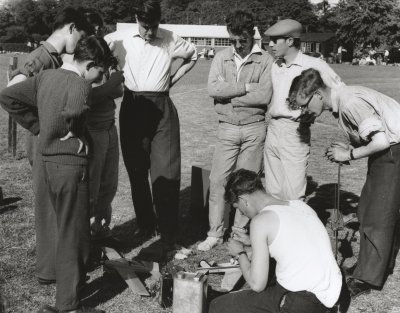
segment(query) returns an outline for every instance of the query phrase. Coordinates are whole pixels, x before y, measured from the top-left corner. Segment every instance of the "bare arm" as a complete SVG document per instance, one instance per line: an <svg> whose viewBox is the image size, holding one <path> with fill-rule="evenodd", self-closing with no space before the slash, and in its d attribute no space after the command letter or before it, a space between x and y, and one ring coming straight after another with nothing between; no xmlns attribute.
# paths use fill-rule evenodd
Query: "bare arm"
<svg viewBox="0 0 400 313"><path fill-rule="evenodd" d="M197 60L185 59L184 61L179 68L175 73L170 79L170 87L172 87L178 81L188 72L193 68L196 63Z"/></svg>

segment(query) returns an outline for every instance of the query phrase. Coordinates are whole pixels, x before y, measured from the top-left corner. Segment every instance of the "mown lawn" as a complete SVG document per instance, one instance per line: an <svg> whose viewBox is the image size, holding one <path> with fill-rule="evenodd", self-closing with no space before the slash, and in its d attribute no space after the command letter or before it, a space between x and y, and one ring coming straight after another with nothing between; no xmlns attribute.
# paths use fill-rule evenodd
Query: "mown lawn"
<svg viewBox="0 0 400 313"><path fill-rule="evenodd" d="M7 151L7 129L8 115L0 109L0 185L8 203L0 207L0 293L6 296L11 304L9 312L34 312L44 303L54 303L55 287L42 287L38 285L34 276L35 244L33 198L31 183L31 169L25 157L23 146L24 132L20 127L18 133L18 149L17 158L11 157ZM190 184L192 163L210 164L216 138L217 117L214 111L212 101L207 94L206 85L210 61L200 60L194 69L170 92L179 112L181 125L182 166L181 203L181 240L188 248L194 248L196 241L200 240L205 226L191 218L190 210ZM308 202L325 221L328 214L325 211L334 207L334 184L337 180L337 166L326 161L323 156L325 149L331 141L344 138L330 114L325 114L312 128L312 152L310 160ZM170 312L172 309L161 309L154 296L150 298L141 298L133 294L117 276L111 275L104 276L101 267L91 272L84 304L96 306L110 312ZM113 232L124 244L123 250L129 258L134 256L140 248L140 243L131 235L134 228L134 213L130 197L130 187L122 160L120 164L120 176L118 192L113 204ZM398 67L356 67L348 65L333 65L334 68L347 84L359 84L374 88L400 100L400 71ZM361 312L400 312L400 267L397 266L382 291L373 291L369 296L362 296L352 302L348 312L352 313ZM342 201L341 206L347 213L355 210L366 172L366 161L358 161L342 168ZM340 262L350 266L354 262L358 247L356 227L352 226L340 232L342 245ZM170 261L193 271L200 259L228 260L224 246L207 253L197 252L185 261ZM0 56L0 88L5 87L5 73L8 62L8 56ZM221 277L209 277L210 284L216 288ZM156 295L157 285L146 279L147 284Z"/></svg>

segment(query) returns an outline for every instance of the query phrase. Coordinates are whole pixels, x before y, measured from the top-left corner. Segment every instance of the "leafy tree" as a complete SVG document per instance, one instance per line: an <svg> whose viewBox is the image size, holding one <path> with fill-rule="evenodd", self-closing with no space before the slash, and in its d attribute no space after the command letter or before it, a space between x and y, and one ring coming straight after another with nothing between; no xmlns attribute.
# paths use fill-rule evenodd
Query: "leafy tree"
<svg viewBox="0 0 400 313"><path fill-rule="evenodd" d="M385 42L392 43L398 35L399 29L399 16L400 10L397 0L350 0L344 1L342 0L338 5L332 17L332 21L337 25L337 37L340 42L349 45L358 45L363 46L370 45L377 47Z"/></svg>

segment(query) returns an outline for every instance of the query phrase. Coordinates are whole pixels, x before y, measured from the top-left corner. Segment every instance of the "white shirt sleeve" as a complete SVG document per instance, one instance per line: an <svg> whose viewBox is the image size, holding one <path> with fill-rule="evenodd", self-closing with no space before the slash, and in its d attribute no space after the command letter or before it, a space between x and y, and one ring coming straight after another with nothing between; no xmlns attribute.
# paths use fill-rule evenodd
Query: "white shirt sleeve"
<svg viewBox="0 0 400 313"><path fill-rule="evenodd" d="M173 53L173 58L178 58L189 59L189 58L193 61L197 61L197 50L194 44L190 43L179 36L178 36L174 34L174 41L175 45Z"/></svg>

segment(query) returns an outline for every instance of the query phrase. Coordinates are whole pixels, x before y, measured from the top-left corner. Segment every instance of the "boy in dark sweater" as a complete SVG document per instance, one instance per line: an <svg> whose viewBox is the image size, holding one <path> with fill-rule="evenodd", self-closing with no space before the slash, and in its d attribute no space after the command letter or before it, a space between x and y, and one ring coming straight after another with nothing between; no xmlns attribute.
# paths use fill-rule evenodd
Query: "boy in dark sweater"
<svg viewBox="0 0 400 313"><path fill-rule="evenodd" d="M38 137L27 131L26 142L26 149L27 157L32 167L32 182L34 191L34 195L36 242L36 269L35 273L40 284L49 284L55 282L55 242L54 240L56 231L55 226L55 214L53 211L45 180L45 171L42 162L33 162L36 158L40 160L42 155L37 151L38 143ZM72 54L80 38L91 34L94 30L91 24L86 20L81 11L68 7L59 12L54 21L53 26L53 33L36 49L29 54L23 66L12 73L13 78L8 85L23 81L28 77L34 76L44 70L60 68L62 64L61 53L67 53Z"/></svg>
<svg viewBox="0 0 400 313"><path fill-rule="evenodd" d="M45 306L37 313L60 312L104 312L99 310L80 307L78 291L83 284L86 273L85 268L89 255L90 234L89 225L89 202L87 166L88 149L87 148L85 116L90 106L91 92L91 82L97 79L107 67L103 48L95 37L91 36L78 42L75 52L73 64L64 64L60 69L43 71L31 78L3 90L0 94L0 104L18 123L35 135L40 134L38 148L42 158L36 162L42 162L45 172L45 178L51 202L57 218L56 277L56 308Z"/></svg>

